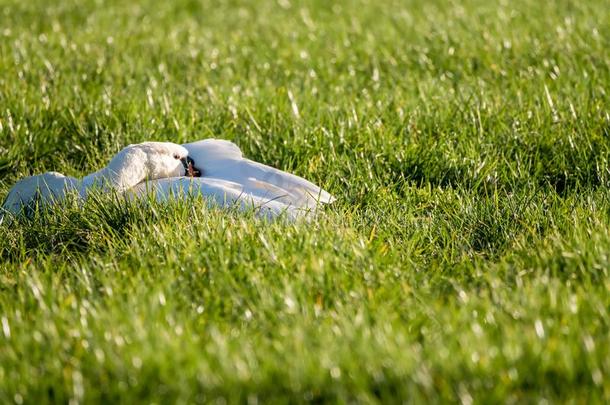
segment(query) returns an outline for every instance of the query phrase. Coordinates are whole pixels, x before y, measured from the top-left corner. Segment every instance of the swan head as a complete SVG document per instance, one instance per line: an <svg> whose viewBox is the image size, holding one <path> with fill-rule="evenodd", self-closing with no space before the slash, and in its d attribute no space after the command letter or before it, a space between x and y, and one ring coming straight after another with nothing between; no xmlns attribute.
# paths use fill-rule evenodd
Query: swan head
<svg viewBox="0 0 610 405"><path fill-rule="evenodd" d="M145 142L140 144L128 146L125 150L134 149L138 151L136 152L140 159L144 158L145 174L145 178L150 180L171 177L178 177L188 175L189 162L188 159L188 151L183 146L168 142Z"/></svg>
<svg viewBox="0 0 610 405"><path fill-rule="evenodd" d="M137 145L131 145L125 149L134 148L144 152L146 156L147 168L146 178L150 180L171 177L179 177L183 176L194 177L199 177L201 173L195 166L194 160L190 157L187 149L183 146L168 142L145 142Z"/></svg>
<svg viewBox="0 0 610 405"><path fill-rule="evenodd" d="M85 178L84 183L85 187L100 182L109 182L111 187L120 191L124 191L144 181L173 177L196 176L200 173L194 167L193 161L189 159L187 149L179 145L168 142L144 142L139 144L129 145L122 150L111 160L106 169Z"/></svg>

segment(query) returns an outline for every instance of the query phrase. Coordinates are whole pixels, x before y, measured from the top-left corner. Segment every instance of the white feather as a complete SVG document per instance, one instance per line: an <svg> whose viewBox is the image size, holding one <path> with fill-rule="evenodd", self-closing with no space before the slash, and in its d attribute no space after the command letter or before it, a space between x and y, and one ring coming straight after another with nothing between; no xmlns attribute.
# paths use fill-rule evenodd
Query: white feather
<svg viewBox="0 0 610 405"><path fill-rule="evenodd" d="M202 196L207 201L208 205L224 208L232 207L242 211L254 211L257 216L270 219L282 216L289 220L294 220L300 217L306 217L310 214L310 210L304 209L275 200L267 198L262 198L246 191L240 184L220 179L200 177L196 178L184 177L177 177L145 182L134 187L131 191L136 198L141 198L151 195L161 202L171 198L178 198L185 199L198 196Z"/></svg>
<svg viewBox="0 0 610 405"><path fill-rule="evenodd" d="M27 177L17 182L10 190L2 206L3 210L14 214L18 213L25 207L29 207L37 202L47 204L52 204L65 198L68 192L73 191L79 191L80 183L77 179L55 172L48 172L43 174Z"/></svg>

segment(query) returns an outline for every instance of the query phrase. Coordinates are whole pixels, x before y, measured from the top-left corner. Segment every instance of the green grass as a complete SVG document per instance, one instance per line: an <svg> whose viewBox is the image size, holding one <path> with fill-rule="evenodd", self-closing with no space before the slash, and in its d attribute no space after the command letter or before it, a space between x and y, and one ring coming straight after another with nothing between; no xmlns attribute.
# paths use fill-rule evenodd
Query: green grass
<svg viewBox="0 0 610 405"><path fill-rule="evenodd" d="M303 176L327 188L339 200L311 224L266 223L238 213L202 208L202 201L137 207L101 195L81 207L73 202L0 227L0 402L318 402L553 402L602 403L610 400L610 9L609 1L339 1L174 1L168 2L0 0L0 199L21 176L52 170L79 177L99 168L125 144L147 140L191 141L209 137L230 138L251 158Z"/></svg>

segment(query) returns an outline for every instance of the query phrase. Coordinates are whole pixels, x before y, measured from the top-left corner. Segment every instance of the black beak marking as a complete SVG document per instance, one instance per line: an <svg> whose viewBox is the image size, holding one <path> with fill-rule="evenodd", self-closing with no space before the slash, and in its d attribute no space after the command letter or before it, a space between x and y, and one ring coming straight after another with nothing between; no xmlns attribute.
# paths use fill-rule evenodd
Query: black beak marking
<svg viewBox="0 0 610 405"><path fill-rule="evenodd" d="M187 158L185 157L181 158L180 159L180 160L185 170L185 174L188 174L189 163Z"/></svg>
<svg viewBox="0 0 610 405"><path fill-rule="evenodd" d="M195 167L194 163L195 163L193 159L189 157L185 157L185 158L180 159L185 169L185 176L192 177L200 177L201 175L201 171Z"/></svg>

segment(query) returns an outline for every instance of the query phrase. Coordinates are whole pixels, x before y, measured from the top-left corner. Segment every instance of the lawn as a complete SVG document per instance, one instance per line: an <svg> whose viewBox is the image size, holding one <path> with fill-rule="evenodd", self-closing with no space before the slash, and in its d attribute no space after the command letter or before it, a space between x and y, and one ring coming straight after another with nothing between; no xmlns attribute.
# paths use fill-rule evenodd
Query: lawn
<svg viewBox="0 0 610 405"><path fill-rule="evenodd" d="M610 400L610 3L606 0L541 2L536 0L396 1L237 1L0 0L0 200L19 177L51 170L80 177L100 168L125 145L146 140L184 142L216 136L235 141L249 158L301 175L330 191L339 199L311 223L264 222L248 214L205 208L200 200L141 206L99 195L82 206L74 202L0 225L0 402L145 403L389 402L534 403L554 402L603 403Z"/></svg>

